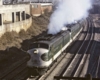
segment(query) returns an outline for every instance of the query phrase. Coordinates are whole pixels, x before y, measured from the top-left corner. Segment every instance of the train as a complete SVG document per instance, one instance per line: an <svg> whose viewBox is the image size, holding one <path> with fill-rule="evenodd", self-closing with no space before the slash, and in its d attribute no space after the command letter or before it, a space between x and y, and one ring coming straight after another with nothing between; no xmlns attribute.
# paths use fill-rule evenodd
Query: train
<svg viewBox="0 0 100 80"><path fill-rule="evenodd" d="M28 62L27 63L28 69L29 67L29 72L34 75L34 74L43 75L51 66L52 64L53 66L54 61L58 60L57 59L63 52L73 41L78 35L81 31L83 27L84 23L84 20L83 20L81 21L80 21L74 24L69 27L68 28L67 30L63 31L62 31L59 33L55 35L48 34L37 39L32 43L31 44L29 50L27 52L30 56L30 58Z"/></svg>

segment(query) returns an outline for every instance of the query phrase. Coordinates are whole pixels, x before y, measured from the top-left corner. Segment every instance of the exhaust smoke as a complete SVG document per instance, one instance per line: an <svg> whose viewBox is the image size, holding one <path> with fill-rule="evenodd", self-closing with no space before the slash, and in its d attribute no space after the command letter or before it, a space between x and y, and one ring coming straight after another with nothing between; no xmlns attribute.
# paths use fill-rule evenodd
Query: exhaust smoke
<svg viewBox="0 0 100 80"><path fill-rule="evenodd" d="M57 0L58 2L58 3L55 10L51 16L50 18L50 22L48 26L48 34L57 34L59 31L60 33L60 31L65 25L74 23L74 22L83 19L81 18L86 18L87 17L89 13L88 12L89 9L92 8L92 1L90 0Z"/></svg>

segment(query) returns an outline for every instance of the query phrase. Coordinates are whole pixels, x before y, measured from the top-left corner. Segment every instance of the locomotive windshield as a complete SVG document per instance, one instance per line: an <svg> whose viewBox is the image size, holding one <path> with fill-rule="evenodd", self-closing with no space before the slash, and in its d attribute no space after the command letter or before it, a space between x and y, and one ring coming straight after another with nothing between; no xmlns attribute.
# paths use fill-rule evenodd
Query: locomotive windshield
<svg viewBox="0 0 100 80"><path fill-rule="evenodd" d="M42 43L35 43L31 44L30 48L43 48L48 49L49 48L48 44Z"/></svg>

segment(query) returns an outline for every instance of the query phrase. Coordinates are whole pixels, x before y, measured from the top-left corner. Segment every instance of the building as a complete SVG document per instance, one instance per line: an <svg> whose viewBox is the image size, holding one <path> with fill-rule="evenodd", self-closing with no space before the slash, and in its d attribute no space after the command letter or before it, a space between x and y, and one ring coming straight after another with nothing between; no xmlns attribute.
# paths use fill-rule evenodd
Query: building
<svg viewBox="0 0 100 80"><path fill-rule="evenodd" d="M24 29L25 31L31 26L32 22L32 18L30 16L30 5L28 4L23 4L17 5L19 4L15 5L4 5L2 4L2 0L0 0L0 37L6 32L17 31L15 32L20 32L21 29Z"/></svg>
<svg viewBox="0 0 100 80"><path fill-rule="evenodd" d="M6 32L16 31L18 33L23 29L26 31L32 24L32 15L34 16L38 16L42 14L47 10L49 13L52 9L52 4L50 3L34 3L28 4L30 3L26 4L28 3L18 4L9 4L3 5L3 4L2 0L0 0L0 37Z"/></svg>
<svg viewBox="0 0 100 80"><path fill-rule="evenodd" d="M52 10L52 3L31 3L31 14L34 16L38 16L42 14L44 14L44 12L51 12Z"/></svg>

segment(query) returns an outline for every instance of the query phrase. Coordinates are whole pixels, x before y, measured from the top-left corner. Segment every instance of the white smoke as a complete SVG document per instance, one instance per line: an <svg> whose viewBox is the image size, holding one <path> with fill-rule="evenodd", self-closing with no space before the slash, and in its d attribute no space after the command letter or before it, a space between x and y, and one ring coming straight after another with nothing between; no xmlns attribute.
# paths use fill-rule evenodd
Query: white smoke
<svg viewBox="0 0 100 80"><path fill-rule="evenodd" d="M60 31L64 25L70 24L75 22L73 21L77 21L83 19L81 18L86 18L88 15L89 14L88 11L92 6L92 1L90 0L57 0L59 1L57 6L56 9L51 16L49 25L48 26L48 33L51 34L55 34L59 32L60 32Z"/></svg>

